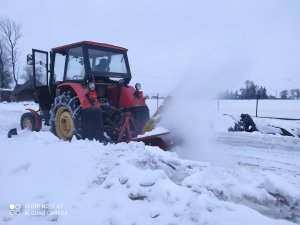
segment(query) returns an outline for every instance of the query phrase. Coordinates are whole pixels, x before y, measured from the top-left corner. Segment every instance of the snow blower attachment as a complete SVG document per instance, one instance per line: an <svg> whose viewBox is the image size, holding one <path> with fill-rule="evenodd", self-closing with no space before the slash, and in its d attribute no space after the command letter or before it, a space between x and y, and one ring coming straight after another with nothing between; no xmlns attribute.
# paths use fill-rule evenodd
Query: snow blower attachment
<svg viewBox="0 0 300 225"><path fill-rule="evenodd" d="M142 130L142 134L132 140L136 141L143 141L146 145L157 146L164 150L169 150L174 144L174 139L171 135L170 131L164 128L159 126L160 121L165 109L169 103L170 99L169 95L160 106L151 118L145 125Z"/></svg>
<svg viewBox="0 0 300 225"><path fill-rule="evenodd" d="M161 139L159 144L156 144L160 134L138 137L143 131L145 125L149 120L149 110L145 102L146 99L141 90L141 85L137 83L134 87L130 86L131 74L127 54L127 49L120 47L106 44L85 41L54 48L50 52L50 63L48 60L48 52L34 49L32 51L32 55L27 55L27 64L33 66L34 85L39 106L39 111L28 109L29 112L23 114L21 118L21 127L34 131L40 130L42 126L42 121L45 121L45 125L50 125L50 131L62 140L70 141L74 136L79 139L94 139L104 142L114 142L112 143L135 141L142 141L147 144L160 146L166 148ZM149 127L145 130L150 131Z"/></svg>

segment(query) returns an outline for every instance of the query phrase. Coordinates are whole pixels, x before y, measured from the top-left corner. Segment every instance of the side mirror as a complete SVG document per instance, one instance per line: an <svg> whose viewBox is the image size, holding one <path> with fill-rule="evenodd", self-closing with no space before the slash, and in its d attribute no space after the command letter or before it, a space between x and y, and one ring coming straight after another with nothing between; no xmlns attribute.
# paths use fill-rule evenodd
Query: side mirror
<svg viewBox="0 0 300 225"><path fill-rule="evenodd" d="M27 57L27 65L33 65L33 58L32 54L28 54Z"/></svg>

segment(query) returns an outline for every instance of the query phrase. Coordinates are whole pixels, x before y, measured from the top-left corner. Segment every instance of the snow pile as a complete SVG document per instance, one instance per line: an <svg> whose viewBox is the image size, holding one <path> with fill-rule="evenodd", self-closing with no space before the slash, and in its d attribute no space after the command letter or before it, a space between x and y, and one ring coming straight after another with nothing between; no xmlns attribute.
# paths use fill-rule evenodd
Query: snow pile
<svg viewBox="0 0 300 225"><path fill-rule="evenodd" d="M273 131L267 130L271 127L273 127L273 130L276 129L283 128L289 132L296 137L300 137L300 120L291 121L291 120L270 119L260 118L254 118L254 122L256 123L259 130L260 131L263 133L272 133ZM280 130L279 133L282 133Z"/></svg>
<svg viewBox="0 0 300 225"><path fill-rule="evenodd" d="M267 174L270 176L263 177L259 174L249 174L249 171L245 169L235 170L226 170L218 168L209 168L207 170L193 174L192 176L188 177L183 181L183 185L192 188L193 191L200 193L206 192L207 193L212 193L220 200L233 202L245 205L255 209L265 215L275 218L284 218L290 220L294 220L300 217L300 192L292 185L288 184L279 177L278 176Z"/></svg>
<svg viewBox="0 0 300 225"><path fill-rule="evenodd" d="M104 146L96 142L90 141L73 141L69 143L60 141L44 132L36 133L31 133L24 131L17 137L5 142L8 147L1 150L1 180L5 181L2 185L0 196L1 200L0 211L1 219L9 224L41 224L51 221L55 221L59 224L90 224L96 221L101 224L228 224L239 224L242 220L251 225L255 221L259 224L290 224L281 220L272 220L249 208L230 202L244 195L252 196L259 193L256 197L262 201L271 201L265 192L260 193L255 189L257 185L268 181L262 178L246 180L229 171L220 169L220 171L204 163L181 160L173 153L160 151L154 147L146 147L141 143L133 143ZM25 204L44 204L49 203L62 204L68 215L29 216L24 214L17 216L9 215L8 207L12 202L22 205L23 214L26 212ZM273 184L273 191L282 188ZM288 201L290 196L285 193L281 193ZM300 196L296 190L287 192ZM220 197L215 193L222 193L225 197ZM24 145L25 139L31 146ZM270 205L271 209L275 209L274 205ZM225 184L223 176L227 177Z"/></svg>

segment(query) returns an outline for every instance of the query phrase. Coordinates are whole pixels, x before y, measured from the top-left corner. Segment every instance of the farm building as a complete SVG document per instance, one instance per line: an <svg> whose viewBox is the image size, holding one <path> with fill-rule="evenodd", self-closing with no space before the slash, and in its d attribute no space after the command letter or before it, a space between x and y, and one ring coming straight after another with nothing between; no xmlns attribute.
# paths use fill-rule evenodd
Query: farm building
<svg viewBox="0 0 300 225"><path fill-rule="evenodd" d="M12 91L11 89L6 89L0 88L0 102L6 101L10 101L10 98Z"/></svg>

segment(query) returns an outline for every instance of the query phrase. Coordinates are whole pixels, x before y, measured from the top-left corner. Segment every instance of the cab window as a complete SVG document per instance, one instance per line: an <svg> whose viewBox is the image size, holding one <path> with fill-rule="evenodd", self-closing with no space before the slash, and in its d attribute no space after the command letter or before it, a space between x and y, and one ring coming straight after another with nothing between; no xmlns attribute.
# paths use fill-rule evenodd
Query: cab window
<svg viewBox="0 0 300 225"><path fill-rule="evenodd" d="M65 62L66 56L59 53L55 53L55 57L54 74L54 82L58 82L63 81L64 72Z"/></svg>
<svg viewBox="0 0 300 225"><path fill-rule="evenodd" d="M66 80L80 80L84 79L85 75L84 63L83 58L83 54L82 47L75 47L77 48L73 48L69 49L67 60L67 65Z"/></svg>
<svg viewBox="0 0 300 225"><path fill-rule="evenodd" d="M98 72L103 73L107 72L114 73L123 74L127 74L127 70L125 60L125 54L123 53L118 53L107 51L95 49L88 49L89 60L92 73L93 72Z"/></svg>

